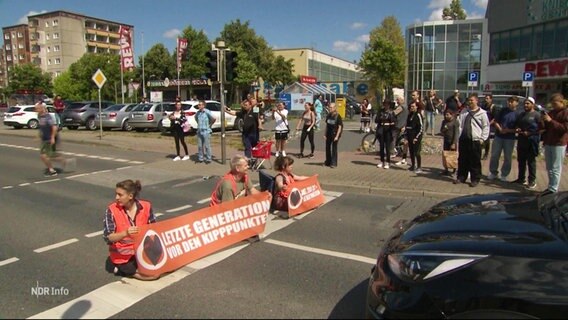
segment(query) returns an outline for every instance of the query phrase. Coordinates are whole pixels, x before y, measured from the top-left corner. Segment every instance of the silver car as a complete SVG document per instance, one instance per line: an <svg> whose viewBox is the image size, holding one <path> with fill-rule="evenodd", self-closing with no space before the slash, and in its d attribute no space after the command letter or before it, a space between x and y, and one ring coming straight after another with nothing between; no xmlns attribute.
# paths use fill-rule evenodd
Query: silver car
<svg viewBox="0 0 568 320"><path fill-rule="evenodd" d="M113 128L119 128L125 131L131 131L130 120L131 111L139 104L135 103L132 104L116 104L108 107L101 112L101 118L97 113L96 118L96 124L98 129L101 125L101 119L102 121L102 130L109 130Z"/></svg>
<svg viewBox="0 0 568 320"><path fill-rule="evenodd" d="M162 131L163 127L162 120L164 116L164 112L167 111L173 110L174 106L173 102L159 102L153 103L139 104L132 110L129 122L131 127L135 130L140 132L148 130L155 130Z"/></svg>

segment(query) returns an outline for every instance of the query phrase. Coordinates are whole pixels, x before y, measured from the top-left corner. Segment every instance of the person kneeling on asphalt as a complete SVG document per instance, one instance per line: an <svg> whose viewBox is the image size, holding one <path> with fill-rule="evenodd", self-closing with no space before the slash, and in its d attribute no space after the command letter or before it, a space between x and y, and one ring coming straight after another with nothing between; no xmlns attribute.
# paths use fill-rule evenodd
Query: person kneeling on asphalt
<svg viewBox="0 0 568 320"><path fill-rule="evenodd" d="M105 241L109 246L109 256L107 260L106 267L107 271L119 276L133 277L139 280L154 280L159 278L159 276L146 276L139 273L138 270L134 248L134 241L131 235L139 234L139 226L155 223L156 220L153 211L151 203L145 200L139 200L138 196L141 190L141 185L140 181L127 180L116 183L115 196L115 201L108 205L105 215L103 237Z"/></svg>
<svg viewBox="0 0 568 320"><path fill-rule="evenodd" d="M305 176L301 176L297 175L292 172L292 167L295 160L289 156L277 157L274 163L277 173L275 177L275 187L274 192L275 202L274 208L275 210L288 211L288 197L291 190L288 189L288 185L289 185L295 181L301 181L306 179L310 177Z"/></svg>

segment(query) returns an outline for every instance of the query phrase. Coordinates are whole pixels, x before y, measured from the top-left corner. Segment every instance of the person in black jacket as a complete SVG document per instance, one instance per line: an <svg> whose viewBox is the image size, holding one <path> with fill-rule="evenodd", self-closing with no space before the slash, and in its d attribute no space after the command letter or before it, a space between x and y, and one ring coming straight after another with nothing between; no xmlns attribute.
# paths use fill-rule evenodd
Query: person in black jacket
<svg viewBox="0 0 568 320"><path fill-rule="evenodd" d="M377 140L379 141L380 147L380 161L377 165L378 169L379 168L389 169L390 165L390 160L392 137L392 129L396 123L396 117L393 112L391 106L395 105L388 99L383 101L382 108L379 113L375 119Z"/></svg>
<svg viewBox="0 0 568 320"><path fill-rule="evenodd" d="M444 119L441 125L440 131L443 137L443 151L453 151L457 150L457 145L459 134L459 123L453 111L448 108L444 113ZM444 171L441 175L451 175L444 161ZM453 172L455 173L456 169L454 167Z"/></svg>
<svg viewBox="0 0 568 320"><path fill-rule="evenodd" d="M409 114L407 119L406 128L409 150L411 161L411 166L409 170L419 174L423 172L421 169L421 154L420 156L422 142L423 132L423 118L420 112L418 112L418 105L416 101L412 101L409 106Z"/></svg>

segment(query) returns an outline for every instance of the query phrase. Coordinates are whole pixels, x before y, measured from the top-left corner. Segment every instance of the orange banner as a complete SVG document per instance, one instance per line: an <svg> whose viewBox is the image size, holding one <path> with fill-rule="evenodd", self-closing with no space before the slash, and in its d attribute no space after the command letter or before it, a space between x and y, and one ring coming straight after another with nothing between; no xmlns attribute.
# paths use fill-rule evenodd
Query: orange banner
<svg viewBox="0 0 568 320"><path fill-rule="evenodd" d="M316 175L302 181L296 181L287 187L291 190L288 199L288 216L290 217L295 216L315 208L323 204L325 200L324 196Z"/></svg>
<svg viewBox="0 0 568 320"><path fill-rule="evenodd" d="M154 276L175 270L187 264L241 241L262 233L265 228L266 221L270 206L269 192L265 192L258 194L244 197L212 207L204 208L181 216L140 227L140 232L135 238L135 250L139 274Z"/></svg>

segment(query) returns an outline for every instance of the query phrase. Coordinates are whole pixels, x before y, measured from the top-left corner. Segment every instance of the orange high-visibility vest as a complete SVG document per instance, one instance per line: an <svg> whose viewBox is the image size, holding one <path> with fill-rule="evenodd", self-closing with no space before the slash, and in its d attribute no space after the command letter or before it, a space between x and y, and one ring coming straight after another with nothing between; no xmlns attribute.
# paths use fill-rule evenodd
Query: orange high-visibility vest
<svg viewBox="0 0 568 320"><path fill-rule="evenodd" d="M237 189L236 183L234 175L230 172L228 172L228 173L224 175L222 179L219 180L211 195L210 206L210 207L215 206L221 203L221 199L218 198L218 191L221 186L223 182L223 181L228 180L231 182L232 187L233 199L234 197L234 200L238 193L236 189ZM249 194L249 191L247 187L248 183L248 175L244 175L245 196Z"/></svg>
<svg viewBox="0 0 568 320"><path fill-rule="evenodd" d="M129 261L134 254L134 240L129 236L127 236L122 239L109 245L110 260L115 264L123 264ZM115 233L123 232L131 226L129 220L129 218L123 207L114 202L108 206L108 207L113 217L115 224ZM148 224L151 206L150 202L143 200L136 200L141 206L141 210L137 214L135 218L135 225L139 226Z"/></svg>

